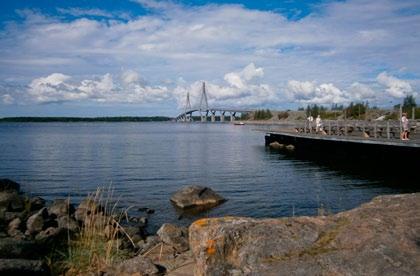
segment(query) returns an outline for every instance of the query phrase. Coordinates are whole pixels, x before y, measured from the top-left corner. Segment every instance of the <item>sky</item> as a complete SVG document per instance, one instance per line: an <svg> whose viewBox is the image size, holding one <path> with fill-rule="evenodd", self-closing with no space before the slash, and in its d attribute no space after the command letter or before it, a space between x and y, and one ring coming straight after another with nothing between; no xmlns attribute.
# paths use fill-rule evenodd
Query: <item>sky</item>
<svg viewBox="0 0 420 276"><path fill-rule="evenodd" d="M371 106L388 107L401 102L406 95L413 95L419 103L420 73L420 0L369 0L327 1L269 0L251 1L227 0L219 1L197 0L162 1L152 0L15 0L0 2L0 117L13 116L175 116L183 111L188 92L193 106L198 106L202 81L206 82L209 104L214 107L247 108L295 109L309 104L332 105L367 101Z"/></svg>

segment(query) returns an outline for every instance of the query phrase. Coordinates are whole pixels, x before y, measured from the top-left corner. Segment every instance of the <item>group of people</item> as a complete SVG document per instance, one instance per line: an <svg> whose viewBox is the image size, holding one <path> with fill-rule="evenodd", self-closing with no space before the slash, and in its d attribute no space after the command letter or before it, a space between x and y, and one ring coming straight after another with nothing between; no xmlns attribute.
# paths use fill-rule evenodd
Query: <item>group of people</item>
<svg viewBox="0 0 420 276"><path fill-rule="evenodd" d="M315 120L315 125L316 133L321 132L323 131L321 118L319 114ZM309 124L311 125L313 121L314 120L312 116L310 115L308 118Z"/></svg>
<svg viewBox="0 0 420 276"><path fill-rule="evenodd" d="M401 140L411 140L408 138L409 132L409 121L407 117L407 113L402 113L401 121L402 125ZM324 131L323 130L322 125L322 121L320 116L319 114L315 120L315 127L316 133ZM310 125L312 125L312 123L314 120L312 116L311 115L307 118Z"/></svg>

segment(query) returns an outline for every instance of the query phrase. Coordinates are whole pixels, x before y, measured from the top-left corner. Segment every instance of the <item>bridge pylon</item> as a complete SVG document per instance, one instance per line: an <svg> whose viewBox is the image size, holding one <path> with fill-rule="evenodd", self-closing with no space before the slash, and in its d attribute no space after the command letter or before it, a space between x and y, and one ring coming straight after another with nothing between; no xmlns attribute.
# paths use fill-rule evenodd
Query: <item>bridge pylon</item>
<svg viewBox="0 0 420 276"><path fill-rule="evenodd" d="M206 122L207 120L208 115L209 111L208 100L207 95L205 82L203 82L202 85L202 90L200 100L199 110L202 122ZM202 113L205 112L205 114Z"/></svg>
<svg viewBox="0 0 420 276"><path fill-rule="evenodd" d="M185 106L184 115L183 121L188 122L186 121L191 121L192 117L191 118L191 113L188 117L187 111L191 110L192 109L190 99L190 95L188 91L187 93L186 102Z"/></svg>

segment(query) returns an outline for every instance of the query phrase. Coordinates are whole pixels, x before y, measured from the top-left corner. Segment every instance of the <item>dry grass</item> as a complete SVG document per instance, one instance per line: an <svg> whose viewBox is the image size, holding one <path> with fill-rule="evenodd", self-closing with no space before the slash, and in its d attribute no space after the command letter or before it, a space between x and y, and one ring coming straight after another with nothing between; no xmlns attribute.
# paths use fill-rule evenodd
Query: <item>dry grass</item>
<svg viewBox="0 0 420 276"><path fill-rule="evenodd" d="M119 223L126 213L117 210L117 203L112 200L113 193L111 189L105 190L98 188L97 191L88 197L86 206L85 219L79 234L74 238L69 240L68 256L63 263L66 271L65 275L84 275L93 273L98 274L108 266L127 256L127 253L119 249L124 235L131 241L130 237L126 233Z"/></svg>

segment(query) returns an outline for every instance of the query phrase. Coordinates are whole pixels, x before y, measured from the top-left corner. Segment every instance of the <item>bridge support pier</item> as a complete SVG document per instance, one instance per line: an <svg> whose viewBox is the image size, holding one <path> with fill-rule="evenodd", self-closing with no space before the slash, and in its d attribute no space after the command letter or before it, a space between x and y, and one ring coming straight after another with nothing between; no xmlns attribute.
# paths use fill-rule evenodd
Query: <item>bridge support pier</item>
<svg viewBox="0 0 420 276"><path fill-rule="evenodd" d="M205 115L201 115L201 122L207 122L207 116Z"/></svg>
<svg viewBox="0 0 420 276"><path fill-rule="evenodd" d="M220 122L224 122L225 120L225 114L223 111L220 116Z"/></svg>
<svg viewBox="0 0 420 276"><path fill-rule="evenodd" d="M236 112L231 112L230 121L233 122L235 121L235 118Z"/></svg>
<svg viewBox="0 0 420 276"><path fill-rule="evenodd" d="M211 111L211 122L215 122L216 120L216 116L215 115L216 111Z"/></svg>

